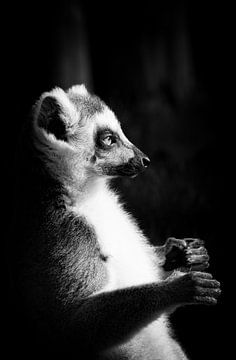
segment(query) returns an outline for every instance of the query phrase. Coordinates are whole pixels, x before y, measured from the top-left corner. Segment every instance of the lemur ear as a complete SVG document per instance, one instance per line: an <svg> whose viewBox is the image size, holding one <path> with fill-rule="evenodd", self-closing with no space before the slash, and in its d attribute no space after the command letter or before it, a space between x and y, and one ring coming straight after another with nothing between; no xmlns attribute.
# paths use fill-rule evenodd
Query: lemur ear
<svg viewBox="0 0 236 360"><path fill-rule="evenodd" d="M43 128L47 133L52 134L57 138L57 139L66 141L67 139L67 132L66 125L61 116L62 112L61 108L59 104L55 98L51 96L46 96L43 100L41 104L39 114L38 112L38 117L37 122L39 127Z"/></svg>
<svg viewBox="0 0 236 360"><path fill-rule="evenodd" d="M56 139L66 141L70 132L72 132L73 128L77 118L76 110L73 105L70 101L66 93L60 88L56 88L50 92L42 94L41 98L36 105L34 114L36 125L40 128L44 130L49 134L53 134L56 138Z"/></svg>

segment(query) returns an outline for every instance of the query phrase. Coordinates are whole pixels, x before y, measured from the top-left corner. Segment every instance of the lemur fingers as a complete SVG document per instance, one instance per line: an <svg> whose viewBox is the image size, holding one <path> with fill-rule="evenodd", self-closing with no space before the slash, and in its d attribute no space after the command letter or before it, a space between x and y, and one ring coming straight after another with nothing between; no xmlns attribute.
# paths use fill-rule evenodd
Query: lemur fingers
<svg viewBox="0 0 236 360"><path fill-rule="evenodd" d="M201 246L198 248L192 247L188 247L186 250L186 256L187 266L190 266L190 269L193 270L203 270L209 267L209 260L210 258L205 247Z"/></svg>
<svg viewBox="0 0 236 360"><path fill-rule="evenodd" d="M212 275L204 272L193 271L182 275L178 278L173 279L173 282L177 283L179 288L182 290L179 294L181 304L216 304L217 300L221 293L220 284L217 280L213 279Z"/></svg>
<svg viewBox="0 0 236 360"><path fill-rule="evenodd" d="M184 238L183 241L185 241L187 249L188 248L196 248L203 247L205 243L204 240L196 238Z"/></svg>

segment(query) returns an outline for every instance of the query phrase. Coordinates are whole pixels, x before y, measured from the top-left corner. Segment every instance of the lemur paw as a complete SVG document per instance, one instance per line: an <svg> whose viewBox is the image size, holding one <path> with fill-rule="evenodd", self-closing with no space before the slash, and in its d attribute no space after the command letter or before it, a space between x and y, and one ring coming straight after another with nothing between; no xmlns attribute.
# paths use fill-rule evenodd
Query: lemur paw
<svg viewBox="0 0 236 360"><path fill-rule="evenodd" d="M186 247L185 251L187 266L190 270L203 270L209 267L209 256L207 252L207 250L204 246L204 242L203 240L195 239L186 239L187 245L187 249Z"/></svg>
<svg viewBox="0 0 236 360"><path fill-rule="evenodd" d="M213 279L212 275L204 272L192 271L180 276L170 277L170 279L174 287L178 286L179 291L178 292L178 296L177 301L180 305L189 304L198 304L213 305L217 303L217 300L221 293L220 284L217 280Z"/></svg>
<svg viewBox="0 0 236 360"><path fill-rule="evenodd" d="M164 270L171 271L175 269L190 270L202 270L206 269L209 265L209 256L205 247L204 246L204 240L190 238L178 239L174 238L170 237L172 238L168 238L164 246L165 250L165 261L163 265Z"/></svg>

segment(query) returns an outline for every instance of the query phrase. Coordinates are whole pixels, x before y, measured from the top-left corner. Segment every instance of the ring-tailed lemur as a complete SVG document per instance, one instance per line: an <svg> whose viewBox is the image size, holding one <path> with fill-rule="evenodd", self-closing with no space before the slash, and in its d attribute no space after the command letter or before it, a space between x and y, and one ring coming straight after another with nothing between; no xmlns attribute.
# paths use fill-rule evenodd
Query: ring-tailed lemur
<svg viewBox="0 0 236 360"><path fill-rule="evenodd" d="M218 282L208 273L202 271L208 266L208 256L201 240L169 238L164 246L156 248L150 245L133 218L123 208L118 195L109 188L109 179L118 176L135 176L149 164L149 159L126 138L114 113L97 97L89 93L83 85L77 85L64 92L60 87L44 93L34 107L33 120L26 124L21 147L19 205L16 220L18 267L15 273L19 286L18 290L23 299L31 332L42 346L46 344L53 352L76 349L78 358L152 360L178 360L187 358L180 346L174 339L169 328L167 315L177 307L188 304L215 304L220 291ZM184 273L173 269L191 264L191 271Z"/></svg>

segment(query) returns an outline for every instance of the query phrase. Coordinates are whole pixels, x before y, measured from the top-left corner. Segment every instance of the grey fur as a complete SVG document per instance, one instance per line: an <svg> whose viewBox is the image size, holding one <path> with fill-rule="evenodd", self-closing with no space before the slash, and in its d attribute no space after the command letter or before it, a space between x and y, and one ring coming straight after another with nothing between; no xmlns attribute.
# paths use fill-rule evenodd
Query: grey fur
<svg viewBox="0 0 236 360"><path fill-rule="evenodd" d="M91 117L97 113L101 113L104 109L105 105L99 97L95 95L91 96L90 94L84 96L73 93L69 93L68 96L69 98L76 107L81 113L81 118L86 118Z"/></svg>

